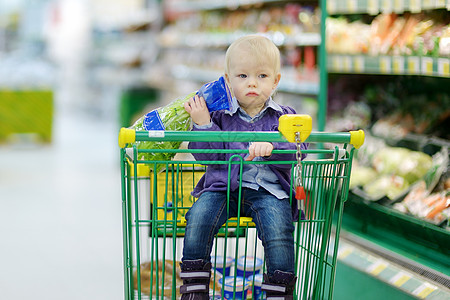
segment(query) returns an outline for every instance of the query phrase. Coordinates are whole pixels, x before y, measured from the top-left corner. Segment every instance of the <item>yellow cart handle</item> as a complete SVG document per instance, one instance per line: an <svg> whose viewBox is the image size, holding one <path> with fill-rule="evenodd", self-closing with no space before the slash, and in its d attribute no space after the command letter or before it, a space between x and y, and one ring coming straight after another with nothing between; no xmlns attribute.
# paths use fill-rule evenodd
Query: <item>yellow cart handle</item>
<svg viewBox="0 0 450 300"><path fill-rule="evenodd" d="M363 130L360 130L356 131L350 131L350 144L354 146L357 150L358 149L364 144L365 138L365 134Z"/></svg>
<svg viewBox="0 0 450 300"><path fill-rule="evenodd" d="M125 128L121 128L119 134L119 140L118 140L120 149L121 148L123 148L129 143L134 143L136 139L136 131L133 129Z"/></svg>

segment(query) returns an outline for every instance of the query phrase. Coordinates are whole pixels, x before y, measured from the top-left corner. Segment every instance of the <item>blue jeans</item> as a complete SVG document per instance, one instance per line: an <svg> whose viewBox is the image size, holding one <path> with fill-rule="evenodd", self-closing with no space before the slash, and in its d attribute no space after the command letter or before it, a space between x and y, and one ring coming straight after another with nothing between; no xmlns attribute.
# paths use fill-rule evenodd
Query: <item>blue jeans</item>
<svg viewBox="0 0 450 300"><path fill-rule="evenodd" d="M258 191L242 187L242 197L240 213L241 217L251 217L256 225L258 236L261 240L264 247L267 271L270 276L277 270L294 273L294 243L293 234L294 228L292 221L291 207L288 199L279 200L261 187ZM210 262L210 256L215 235L228 218L237 217L238 205L238 190L230 194L229 216L227 213L227 192L204 192L193 205L185 216L187 221L182 260L191 260L202 259Z"/></svg>

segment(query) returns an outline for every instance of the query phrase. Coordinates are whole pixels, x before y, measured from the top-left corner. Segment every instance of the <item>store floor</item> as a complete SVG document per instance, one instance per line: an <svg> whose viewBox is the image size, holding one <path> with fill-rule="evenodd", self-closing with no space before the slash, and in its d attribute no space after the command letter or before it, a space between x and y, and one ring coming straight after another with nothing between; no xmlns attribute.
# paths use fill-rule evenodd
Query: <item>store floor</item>
<svg viewBox="0 0 450 300"><path fill-rule="evenodd" d="M0 241L1 267L0 278L0 299L60 299L69 300L92 299L123 299L123 283L120 174L119 165L119 150L117 144L118 126L113 118L98 118L81 110L61 109L57 108L55 113L53 141L51 145L41 146L22 142L12 145L0 145L0 207L1 236Z"/></svg>

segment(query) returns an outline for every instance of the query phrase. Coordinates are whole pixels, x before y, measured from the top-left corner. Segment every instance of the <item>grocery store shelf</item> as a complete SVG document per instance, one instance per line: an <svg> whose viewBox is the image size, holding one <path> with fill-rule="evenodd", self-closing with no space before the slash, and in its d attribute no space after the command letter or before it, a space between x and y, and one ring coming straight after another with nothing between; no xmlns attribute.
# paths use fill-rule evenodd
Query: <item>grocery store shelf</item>
<svg viewBox="0 0 450 300"><path fill-rule="evenodd" d="M373 15L380 13L389 13L391 12L400 13L407 12L418 13L424 10L437 9L450 9L450 1L446 0L344 0L327 0L327 11L331 14L337 14L342 13L346 14L367 13Z"/></svg>
<svg viewBox="0 0 450 300"><path fill-rule="evenodd" d="M206 0L198 0L190 1L184 0L186 1L177 1L175 5L170 7L171 11L180 13L185 12L190 12L210 10L223 9L235 9L242 6L260 5L264 3L275 3L288 2L285 0L218 0L214 1Z"/></svg>
<svg viewBox="0 0 450 300"><path fill-rule="evenodd" d="M159 40L162 47L183 47L206 48L226 48L235 40L240 37L250 34L252 32L238 31L234 32L196 32L192 33L180 32L170 32L170 38L165 39L163 38ZM269 32L264 34L268 38L274 42L277 46L315 46L320 45L321 41L320 33L307 33L309 32L293 35L287 35L280 32Z"/></svg>
<svg viewBox="0 0 450 300"><path fill-rule="evenodd" d="M222 72L215 70L204 69L198 68L182 65L177 65L171 68L171 74L177 79L188 79L204 83L214 80L222 76ZM300 81L295 79L291 77L286 76L282 77L278 86L277 90L281 92L301 94L308 95L317 95L319 91L319 82L314 82Z"/></svg>
<svg viewBox="0 0 450 300"><path fill-rule="evenodd" d="M345 206L342 228L373 242L373 243L397 253L431 269L435 270L444 274L450 274L450 260L449 251L450 231L421 219L400 212L379 203L367 201L355 195L350 194Z"/></svg>
<svg viewBox="0 0 450 300"><path fill-rule="evenodd" d="M420 299L450 299L450 291L448 287L450 283L450 278L446 275L429 268L379 246L343 230L340 235L338 261L358 270L364 274L377 279L386 284L398 289L407 294Z"/></svg>
<svg viewBox="0 0 450 300"><path fill-rule="evenodd" d="M346 73L369 74L405 75L422 75L440 77L449 77L450 73L450 58L445 58L410 56L378 56L330 54L328 60L327 67L329 72L334 73Z"/></svg>

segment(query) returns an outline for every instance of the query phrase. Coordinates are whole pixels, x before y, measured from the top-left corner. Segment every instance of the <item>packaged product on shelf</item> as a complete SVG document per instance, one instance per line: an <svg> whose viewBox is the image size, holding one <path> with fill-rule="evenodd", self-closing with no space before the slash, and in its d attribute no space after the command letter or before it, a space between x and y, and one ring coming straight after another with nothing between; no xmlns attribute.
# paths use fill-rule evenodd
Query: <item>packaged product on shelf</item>
<svg viewBox="0 0 450 300"><path fill-rule="evenodd" d="M409 54L406 48L409 42L413 39L415 32L415 28L420 21L420 19L415 15L407 15L404 27L401 33L399 34L396 45L394 43L393 50L395 55L405 54Z"/></svg>
<svg viewBox="0 0 450 300"><path fill-rule="evenodd" d="M231 94L222 75L218 80L210 82L202 86L197 92L193 92L185 96L174 100L167 105L153 110L138 119L130 128L140 131L164 130L173 131L186 131L190 129L191 123L190 115L184 110L184 103L197 94L204 98L210 112L225 109L229 109L231 101ZM164 142L142 141L136 143L137 149L178 149L182 142ZM141 160L171 160L176 153L140 153L138 159ZM156 171L162 171L161 167Z"/></svg>
<svg viewBox="0 0 450 300"><path fill-rule="evenodd" d="M449 55L449 24L445 23L445 19L438 15L428 16L424 14L408 14L400 15L393 13L382 13L375 17L370 24L365 24L360 21L349 22L344 18L329 18L327 21L327 50L331 53L356 54L385 55L398 55L437 56L445 57Z"/></svg>
<svg viewBox="0 0 450 300"><path fill-rule="evenodd" d="M377 177L378 176L376 171L371 167L358 165L356 161L355 161L352 172L350 180L350 188L354 188L360 186L364 186L374 181Z"/></svg>
<svg viewBox="0 0 450 300"><path fill-rule="evenodd" d="M408 213L417 217L421 218L438 225L447 220L450 216L450 191L448 190L441 191L428 194L425 187L425 182L421 180L420 184L416 185L407 195L402 202L394 204L394 208L402 212Z"/></svg>
<svg viewBox="0 0 450 300"><path fill-rule="evenodd" d="M399 147L389 147L379 151L375 156L373 161L373 165L377 172L384 174L395 174L401 176L407 180L410 184L415 182L424 176L431 167L432 165L432 158L428 155L422 152L416 151L412 151L408 149Z"/></svg>
<svg viewBox="0 0 450 300"><path fill-rule="evenodd" d="M366 149L357 154L357 160L352 171L350 182L350 187L355 194L359 194L367 200L376 201L386 198L392 201L397 201L403 197L419 180L427 180L432 184L431 176L432 172L436 172L436 166L440 165L440 155L437 154L432 157L425 153L418 151L413 151L406 148L396 147L389 147L384 145L382 148L378 147L372 147L372 153L368 153ZM376 144L377 139L373 139ZM370 149L369 143L366 143ZM368 141L372 140L369 137Z"/></svg>
<svg viewBox="0 0 450 300"><path fill-rule="evenodd" d="M409 185L407 181L403 177L393 174L383 174L372 181L363 186L363 190L369 197L371 199L377 200L386 197L391 200L394 200L399 197L408 189Z"/></svg>
<svg viewBox="0 0 450 300"><path fill-rule="evenodd" d="M434 155L433 156L433 165L424 177L423 179L414 184L408 193L402 201L394 204L393 208L399 211L421 218L438 225L450 218L450 180L448 177L447 169L449 160L448 156L448 152L446 148L442 148L442 150Z"/></svg>
<svg viewBox="0 0 450 300"><path fill-rule="evenodd" d="M326 22L327 27L326 34L327 41L326 43L327 51L331 53L350 54L360 54L367 53L369 49L369 41L371 37L371 29L370 25L357 21L350 23L344 18L340 17L341 18L328 18Z"/></svg>
<svg viewBox="0 0 450 300"><path fill-rule="evenodd" d="M372 24L373 34L373 38L370 50L373 55L383 54L387 54L391 46L394 44L395 40L400 33L404 24L404 18L398 18L396 14L390 13L392 14L382 14L375 18Z"/></svg>

